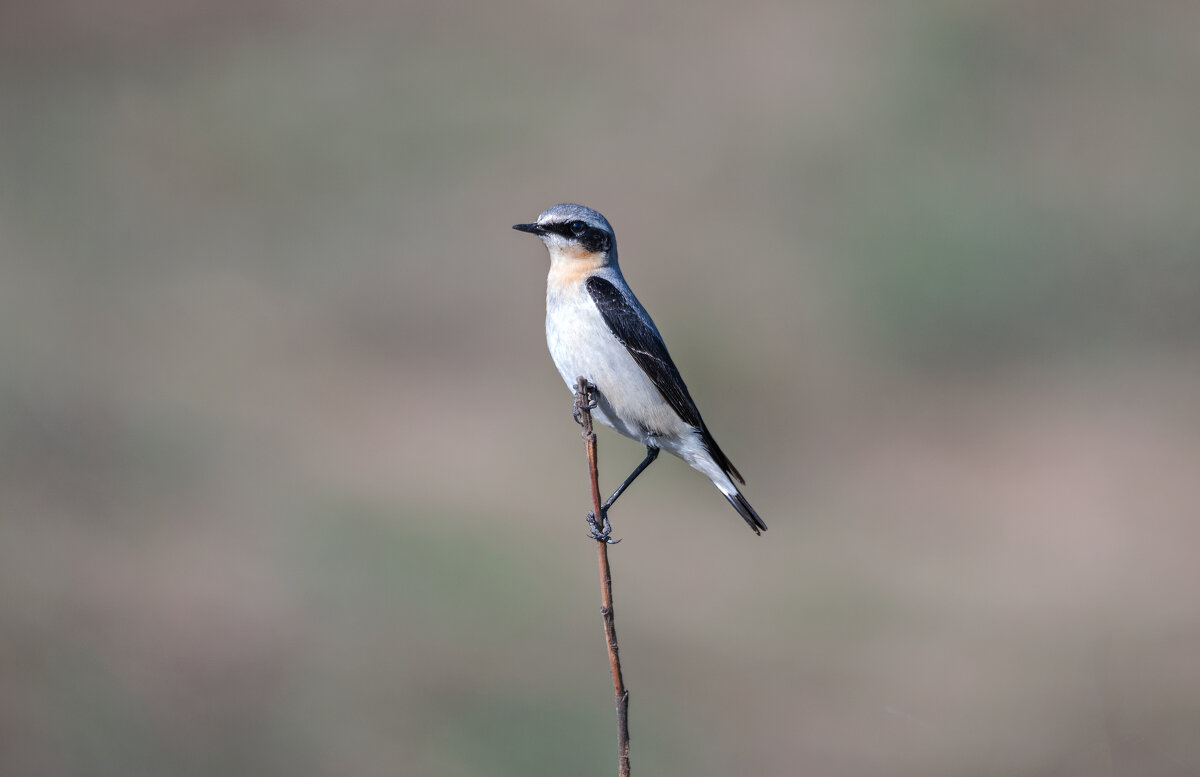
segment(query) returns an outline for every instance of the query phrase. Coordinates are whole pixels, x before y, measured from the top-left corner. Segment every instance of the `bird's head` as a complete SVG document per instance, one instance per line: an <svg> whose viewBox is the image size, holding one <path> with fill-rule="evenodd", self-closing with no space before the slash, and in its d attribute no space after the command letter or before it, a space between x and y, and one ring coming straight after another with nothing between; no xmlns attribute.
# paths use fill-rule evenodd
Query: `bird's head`
<svg viewBox="0 0 1200 777"><path fill-rule="evenodd" d="M565 203L552 206L541 213L535 223L513 225L514 229L537 235L547 247L553 264L578 262L593 265L607 265L616 263L617 253L615 235L611 226L602 214L589 208L575 204Z"/></svg>

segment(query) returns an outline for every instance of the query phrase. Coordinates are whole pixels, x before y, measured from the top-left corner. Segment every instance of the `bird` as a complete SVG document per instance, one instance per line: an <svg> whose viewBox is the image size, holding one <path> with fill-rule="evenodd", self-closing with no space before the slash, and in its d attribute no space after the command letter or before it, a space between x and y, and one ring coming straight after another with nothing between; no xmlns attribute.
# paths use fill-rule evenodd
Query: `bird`
<svg viewBox="0 0 1200 777"><path fill-rule="evenodd" d="M558 371L572 392L580 376L593 386L594 417L620 434L646 446L646 457L601 508L603 528L588 514L593 538L611 542L607 510L664 449L708 477L757 536L768 527L738 488L745 481L708 429L656 326L623 277L618 261L616 234L607 219L596 210L574 203L561 203L544 210L533 223L515 224L513 229L538 236L549 252L550 267L547 279L546 337L549 350Z"/></svg>

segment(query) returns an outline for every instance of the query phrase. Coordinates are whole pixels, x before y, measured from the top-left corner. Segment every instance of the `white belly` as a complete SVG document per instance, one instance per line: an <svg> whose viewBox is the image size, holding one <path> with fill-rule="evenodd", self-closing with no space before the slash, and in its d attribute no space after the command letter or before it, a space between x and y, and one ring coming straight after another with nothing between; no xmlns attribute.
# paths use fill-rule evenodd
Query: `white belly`
<svg viewBox="0 0 1200 777"><path fill-rule="evenodd" d="M613 336L591 298L580 284L579 293L548 296L546 326L548 346L555 365L572 392L580 375L597 387L597 406L594 415L598 420L626 436L646 444L657 444L656 437L690 435L693 429L681 420L630 355L623 344Z"/></svg>

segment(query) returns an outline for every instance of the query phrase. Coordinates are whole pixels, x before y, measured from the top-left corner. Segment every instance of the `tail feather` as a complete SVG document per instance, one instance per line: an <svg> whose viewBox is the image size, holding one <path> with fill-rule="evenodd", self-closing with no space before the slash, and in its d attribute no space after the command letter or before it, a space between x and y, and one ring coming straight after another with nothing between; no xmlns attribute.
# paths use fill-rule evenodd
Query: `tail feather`
<svg viewBox="0 0 1200 777"><path fill-rule="evenodd" d="M699 429L700 438L708 452L720 469L739 483L744 484L744 479L726 455L720 448L706 426L702 424Z"/></svg>
<svg viewBox="0 0 1200 777"><path fill-rule="evenodd" d="M732 493L722 492L734 508L740 514L756 535L761 535L761 531L766 531L768 527L754 509L740 492L734 490Z"/></svg>

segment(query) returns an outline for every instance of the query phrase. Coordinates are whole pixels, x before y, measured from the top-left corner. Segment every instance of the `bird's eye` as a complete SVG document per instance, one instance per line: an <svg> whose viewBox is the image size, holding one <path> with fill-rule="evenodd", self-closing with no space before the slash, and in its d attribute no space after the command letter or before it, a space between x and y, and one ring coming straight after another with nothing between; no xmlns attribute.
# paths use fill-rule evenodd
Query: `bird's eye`
<svg viewBox="0 0 1200 777"><path fill-rule="evenodd" d="M578 220L570 222L569 227L572 233L576 236L582 235L586 230L587 226L585 222Z"/></svg>

